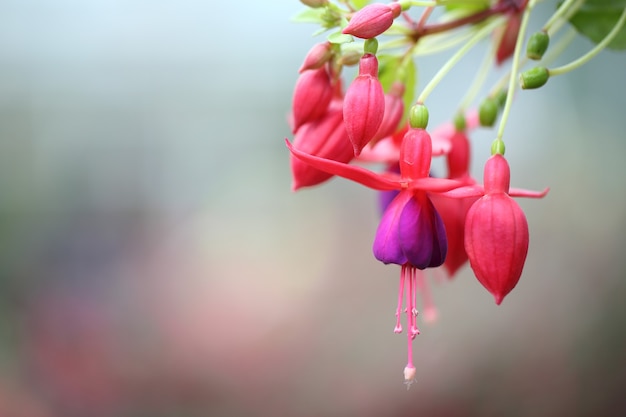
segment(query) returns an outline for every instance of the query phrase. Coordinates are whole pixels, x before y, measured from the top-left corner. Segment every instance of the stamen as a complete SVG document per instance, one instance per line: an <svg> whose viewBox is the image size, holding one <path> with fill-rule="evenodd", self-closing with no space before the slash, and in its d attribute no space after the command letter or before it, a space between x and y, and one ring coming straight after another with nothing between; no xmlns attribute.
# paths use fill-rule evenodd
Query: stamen
<svg viewBox="0 0 626 417"><path fill-rule="evenodd" d="M405 265L402 265L401 269L400 280L398 295L398 302L396 311L395 316L396 314L396 324L394 329L394 333L398 334L402 332L402 326L400 321L400 317L402 310L402 301L404 292L405 274Z"/></svg>
<svg viewBox="0 0 626 417"><path fill-rule="evenodd" d="M416 306L416 297L417 287L416 283L417 269L413 267L409 267L409 292L407 295L407 303L408 315L407 313L408 320L409 332L413 340L420 332L416 323L416 319L418 312Z"/></svg>

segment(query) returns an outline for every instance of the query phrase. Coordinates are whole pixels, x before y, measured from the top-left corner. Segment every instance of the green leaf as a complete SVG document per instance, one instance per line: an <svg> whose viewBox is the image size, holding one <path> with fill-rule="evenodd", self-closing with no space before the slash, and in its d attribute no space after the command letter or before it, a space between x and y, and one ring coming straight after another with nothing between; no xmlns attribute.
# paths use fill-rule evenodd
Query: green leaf
<svg viewBox="0 0 626 417"><path fill-rule="evenodd" d="M330 43L337 44L341 44L353 42L353 40L354 40L352 36L347 34L344 34L340 31L327 35L327 39Z"/></svg>
<svg viewBox="0 0 626 417"><path fill-rule="evenodd" d="M371 2L368 0L352 0L352 4L356 10L359 10Z"/></svg>
<svg viewBox="0 0 626 417"><path fill-rule="evenodd" d="M297 14L291 18L291 21L298 23L312 23L323 24L324 22L323 15L325 12L323 8L319 8L315 9L311 8L307 8Z"/></svg>
<svg viewBox="0 0 626 417"><path fill-rule="evenodd" d="M587 0L579 10L570 18L570 22L576 29L581 34L589 39L596 44L602 41L613 28L617 22L626 5L626 0ZM626 25L624 25L613 40L609 43L608 48L619 50L626 49Z"/></svg>
<svg viewBox="0 0 626 417"><path fill-rule="evenodd" d="M453 11L461 16L472 14L489 8L491 4L490 0L474 0L463 3L459 2L452 2L449 4L444 3L446 11Z"/></svg>

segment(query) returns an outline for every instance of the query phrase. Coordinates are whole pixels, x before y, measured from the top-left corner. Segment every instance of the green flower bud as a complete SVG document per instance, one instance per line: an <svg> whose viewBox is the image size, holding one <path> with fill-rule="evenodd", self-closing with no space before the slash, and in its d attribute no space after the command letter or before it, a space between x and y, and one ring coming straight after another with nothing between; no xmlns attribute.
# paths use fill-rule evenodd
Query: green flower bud
<svg viewBox="0 0 626 417"><path fill-rule="evenodd" d="M507 97L507 91L505 90L500 90L497 94L495 98L496 101L499 107L502 108L504 107Z"/></svg>
<svg viewBox="0 0 626 417"><path fill-rule="evenodd" d="M503 155L504 155L505 151L505 145L503 141L499 139L497 139L492 142L491 149L491 154L494 155L498 154Z"/></svg>
<svg viewBox="0 0 626 417"><path fill-rule="evenodd" d="M527 53L528 58L535 60L540 60L548 48L550 39L548 34L544 31L540 31L532 34L528 41L526 53Z"/></svg>
<svg viewBox="0 0 626 417"><path fill-rule="evenodd" d="M417 104L412 106L410 110L409 119L410 128L426 129L429 119L429 115L428 110L426 106L422 104Z"/></svg>
<svg viewBox="0 0 626 417"><path fill-rule="evenodd" d="M458 112L455 116L453 120L454 127L457 132L461 132L465 130L466 128L466 120L465 116L462 112Z"/></svg>
<svg viewBox="0 0 626 417"><path fill-rule="evenodd" d="M544 85L548 80L550 76L548 68L542 67L536 67L523 72L520 76L520 83L522 89L535 89L540 87Z"/></svg>
<svg viewBox="0 0 626 417"><path fill-rule="evenodd" d="M300 0L301 3L312 8L318 8L326 6L328 4L328 0Z"/></svg>
<svg viewBox="0 0 626 417"><path fill-rule="evenodd" d="M360 59L362 55L361 53L355 50L348 50L341 53L341 56L337 60L338 64L345 66L353 66L359 63Z"/></svg>
<svg viewBox="0 0 626 417"><path fill-rule="evenodd" d="M490 97L486 97L481 104L479 108L479 117L480 125L485 127L489 127L493 126L497 117L498 113L498 105L496 99Z"/></svg>

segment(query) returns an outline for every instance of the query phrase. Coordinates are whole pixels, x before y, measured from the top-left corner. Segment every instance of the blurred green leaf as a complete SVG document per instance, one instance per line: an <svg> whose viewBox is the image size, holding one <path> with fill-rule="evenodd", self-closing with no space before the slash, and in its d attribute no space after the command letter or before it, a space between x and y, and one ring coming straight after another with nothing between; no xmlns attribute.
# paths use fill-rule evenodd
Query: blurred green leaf
<svg viewBox="0 0 626 417"><path fill-rule="evenodd" d="M626 0L587 0L579 10L570 18L570 22L576 29L581 34L589 39L596 44L602 41L613 28L617 22L626 5ZM626 49L626 25L621 28L615 38L611 41L607 47L612 49L619 50Z"/></svg>
<svg viewBox="0 0 626 417"><path fill-rule="evenodd" d="M352 3L356 10L359 10L371 2L368 0L352 0L351 4Z"/></svg>
<svg viewBox="0 0 626 417"><path fill-rule="evenodd" d="M389 91L394 81L398 80L404 82L405 86L405 92L403 98L405 111L405 115L402 120L402 124L406 119L407 111L413 103L417 78L417 71L413 60L409 58L409 61L406 62L403 71L399 70L402 63L402 57L386 55L379 55L379 79L385 92ZM404 79L399 79L400 75Z"/></svg>
<svg viewBox="0 0 626 417"><path fill-rule="evenodd" d="M292 21L298 23L314 23L323 24L324 22L323 16L326 11L322 8L317 8L315 9L311 8L307 8L298 13L290 19Z"/></svg>

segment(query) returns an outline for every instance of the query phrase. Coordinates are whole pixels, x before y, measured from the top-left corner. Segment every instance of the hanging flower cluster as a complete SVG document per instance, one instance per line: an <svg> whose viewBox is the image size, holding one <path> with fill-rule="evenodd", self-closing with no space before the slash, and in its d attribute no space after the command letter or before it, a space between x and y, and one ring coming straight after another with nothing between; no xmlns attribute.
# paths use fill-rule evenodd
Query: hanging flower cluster
<svg viewBox="0 0 626 417"><path fill-rule="evenodd" d="M412 354L412 340L419 334L417 294L422 293L424 319L433 319L436 313L426 289L423 270L441 267L450 279L468 263L476 278L493 296L498 305L515 286L521 277L529 246L529 231L526 217L514 197L543 198L548 190L532 191L510 187L510 167L504 155L504 128L511 110L515 90L541 87L551 77L569 72L586 62L605 47L626 48L620 37L626 16L623 6L599 8L615 17L615 25L599 39L592 39L598 45L587 54L568 65L547 69L551 58L543 56L551 40L569 20L583 36L596 30L593 19L586 19L584 1L567 0L561 3L542 29L525 40L527 24L537 0L454 0L396 1L383 4L358 1L301 0L308 8L295 20L318 23L322 32L335 29L325 40L314 45L304 59L294 91L290 123L294 138L285 142L291 154L292 190L319 185L336 175L380 192L381 217L373 241L373 256L381 262L400 266L400 279L394 332L402 333L401 316L405 313L408 344L408 360L404 372L405 381L410 384L416 375ZM429 131L426 99L452 68L470 49L482 44L487 46L487 57L461 103L457 103L450 113L450 122ZM474 129L493 127L499 117L500 121L489 159L485 163L482 184L470 174L472 143L470 137ZM448 49L455 49L448 61L422 89L416 87L416 69L423 56ZM511 69L481 98L488 70L509 64ZM437 157L445 158L447 175L435 176L431 171L431 161ZM554 50L556 55L563 50L572 37L563 36ZM539 61L541 65L521 72L522 65L529 59ZM375 172L363 166L373 162L386 166L382 172ZM357 66L356 76L349 77L344 69Z"/></svg>

